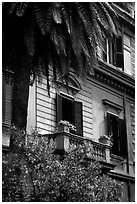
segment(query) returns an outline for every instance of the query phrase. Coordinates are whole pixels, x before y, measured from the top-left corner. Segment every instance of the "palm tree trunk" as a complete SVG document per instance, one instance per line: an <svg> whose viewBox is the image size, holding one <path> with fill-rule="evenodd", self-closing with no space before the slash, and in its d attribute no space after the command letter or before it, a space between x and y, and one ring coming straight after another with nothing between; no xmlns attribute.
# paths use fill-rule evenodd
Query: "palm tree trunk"
<svg viewBox="0 0 137 204"><path fill-rule="evenodd" d="M12 118L12 122L15 126L21 128L19 129L25 128L26 130L27 120L27 111L28 103L29 91L30 75L30 71L29 66L26 66L25 61L25 59L22 59L23 63L20 63L20 67L15 69L14 76L14 80L13 97L13 103Z"/></svg>

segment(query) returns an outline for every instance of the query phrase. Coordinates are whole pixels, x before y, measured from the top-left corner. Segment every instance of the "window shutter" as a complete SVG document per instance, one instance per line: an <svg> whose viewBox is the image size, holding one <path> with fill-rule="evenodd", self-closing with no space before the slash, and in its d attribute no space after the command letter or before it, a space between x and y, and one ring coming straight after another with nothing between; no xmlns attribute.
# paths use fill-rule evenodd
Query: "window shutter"
<svg viewBox="0 0 137 204"><path fill-rule="evenodd" d="M119 133L120 147L120 156L126 157L127 155L127 151L128 153L127 148L127 137L126 124L125 120L121 119L119 119Z"/></svg>
<svg viewBox="0 0 137 204"><path fill-rule="evenodd" d="M62 121L62 97L58 94L57 93L56 102L56 112L57 124L61 119Z"/></svg>
<svg viewBox="0 0 137 204"><path fill-rule="evenodd" d="M74 116L75 121L75 125L77 130L76 134L81 135L82 137L83 133L83 121L82 106L82 102L79 102L75 101L74 106L74 112L75 118Z"/></svg>
<svg viewBox="0 0 137 204"><path fill-rule="evenodd" d="M111 114L107 113L107 133L109 137L110 135L110 115Z"/></svg>
<svg viewBox="0 0 137 204"><path fill-rule="evenodd" d="M3 88L2 92L3 90L2 99L2 122L3 122L10 125L11 124L12 114L12 97L13 87L11 82L11 78L7 77L7 80L6 78L3 74L2 82Z"/></svg>
<svg viewBox="0 0 137 204"><path fill-rule="evenodd" d="M115 64L116 66L123 69L124 68L124 64L123 51L123 47L122 36L119 36L119 38L116 38L116 55L115 59L116 57L115 61L116 59Z"/></svg>

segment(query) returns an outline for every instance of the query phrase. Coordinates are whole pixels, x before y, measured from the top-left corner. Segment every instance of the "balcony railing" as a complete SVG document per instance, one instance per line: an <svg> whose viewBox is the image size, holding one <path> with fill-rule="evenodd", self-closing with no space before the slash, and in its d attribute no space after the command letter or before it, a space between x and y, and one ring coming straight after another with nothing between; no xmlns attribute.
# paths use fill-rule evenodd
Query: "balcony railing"
<svg viewBox="0 0 137 204"><path fill-rule="evenodd" d="M56 143L56 147L58 150L62 150L67 151L70 145L72 145L72 144L77 146L78 145L82 145L83 143L87 143L90 147L91 151L92 150L91 154L87 155L91 158L93 158L99 161L104 162L111 165L110 158L110 152L111 146L108 144L104 144L100 142L96 141L93 140L89 138L85 138L68 132L57 132L48 136L50 140L52 138L55 142Z"/></svg>

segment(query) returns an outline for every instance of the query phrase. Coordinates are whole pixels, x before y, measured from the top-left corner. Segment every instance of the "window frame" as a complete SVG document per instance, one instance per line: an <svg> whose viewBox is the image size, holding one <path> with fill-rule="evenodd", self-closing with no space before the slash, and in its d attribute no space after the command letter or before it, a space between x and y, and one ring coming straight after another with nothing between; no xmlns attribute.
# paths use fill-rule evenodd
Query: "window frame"
<svg viewBox="0 0 137 204"><path fill-rule="evenodd" d="M118 134L117 137L118 141L117 142L118 146L117 148L119 149L115 150L115 148L113 151L113 145L112 143L111 154L120 157L118 156L125 158L126 158L128 153L127 140L127 132L126 123L125 119L120 118L119 115L113 113L109 111L106 111L107 115L106 113L107 123L107 134L109 138L110 131L109 133L110 125L110 118L108 120L108 114L109 116L110 117L118 118L117 119L117 130ZM116 150L117 152L117 153L115 152ZM112 142L113 144L113 141Z"/></svg>
<svg viewBox="0 0 137 204"><path fill-rule="evenodd" d="M83 136L83 108L82 110L83 105L82 102L78 101L76 101L74 97L71 96L66 94L67 93L59 92L61 93L57 93L56 96L56 117L57 125L59 121L62 120L63 120L63 115L62 110L63 112L62 108L63 110L62 105L62 99L64 98L68 100L70 100L74 102L73 105L73 113L72 111L73 123L75 124L71 124L75 126L76 126L77 131L76 132L77 135ZM77 103L81 104L81 109L80 113L81 117L79 119L81 120L77 121L76 118L76 103L79 104ZM77 127L76 123L78 122L81 124L80 128L82 129L77 129ZM70 122L69 120L68 122Z"/></svg>
<svg viewBox="0 0 137 204"><path fill-rule="evenodd" d="M131 52L131 36L125 32L123 34L123 48L124 62L124 72L127 74L131 76L132 74L132 61L131 57L132 59ZM125 71L127 70L127 69L125 65L125 55L124 51L127 51L130 55L130 72ZM124 37L127 36L130 38L130 46L126 45L124 41Z"/></svg>

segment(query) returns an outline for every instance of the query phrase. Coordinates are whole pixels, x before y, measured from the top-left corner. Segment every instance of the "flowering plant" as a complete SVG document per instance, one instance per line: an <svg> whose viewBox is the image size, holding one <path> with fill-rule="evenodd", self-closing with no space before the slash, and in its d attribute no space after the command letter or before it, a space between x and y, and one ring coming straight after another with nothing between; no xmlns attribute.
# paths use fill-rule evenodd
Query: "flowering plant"
<svg viewBox="0 0 137 204"><path fill-rule="evenodd" d="M63 125L71 126L70 125L70 123L68 121L64 120L60 120L58 124L58 126L62 124Z"/></svg>
<svg viewBox="0 0 137 204"><path fill-rule="evenodd" d="M87 161L83 159L88 157L87 156L92 150L92 146L85 143L81 145L71 145L68 154L63 154L63 158L61 155L54 154L56 146L53 141L49 141L48 137L41 137L36 131L32 133L28 136L32 136L30 140L28 139L27 143L25 143L26 133L15 128L11 131L12 133L12 138L13 140L12 147L8 153L3 154L2 177L2 198L3 202L115 202L120 201L122 194L122 183L116 181L106 175L101 173L101 168L100 164L96 161L87 162Z"/></svg>
<svg viewBox="0 0 137 204"><path fill-rule="evenodd" d="M106 135L100 136L100 139L106 139L111 140L111 137L107 136L108 135Z"/></svg>
<svg viewBox="0 0 137 204"><path fill-rule="evenodd" d="M69 127L70 131L75 132L76 132L76 126L75 126L67 121L65 120L60 120L58 124L58 126L62 124L63 125L65 125Z"/></svg>

